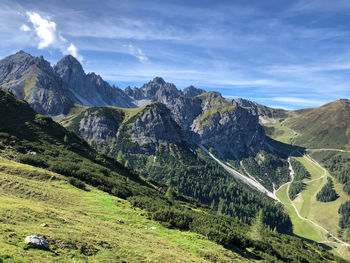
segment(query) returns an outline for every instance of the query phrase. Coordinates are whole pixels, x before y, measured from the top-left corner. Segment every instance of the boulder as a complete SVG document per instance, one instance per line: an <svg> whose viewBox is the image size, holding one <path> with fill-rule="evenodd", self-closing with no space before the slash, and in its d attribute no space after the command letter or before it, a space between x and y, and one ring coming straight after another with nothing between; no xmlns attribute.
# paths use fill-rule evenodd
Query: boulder
<svg viewBox="0 0 350 263"><path fill-rule="evenodd" d="M49 248L49 244L46 240L45 238L38 236L34 235L30 235L25 238L25 243L29 246L35 248L44 249L48 250Z"/></svg>

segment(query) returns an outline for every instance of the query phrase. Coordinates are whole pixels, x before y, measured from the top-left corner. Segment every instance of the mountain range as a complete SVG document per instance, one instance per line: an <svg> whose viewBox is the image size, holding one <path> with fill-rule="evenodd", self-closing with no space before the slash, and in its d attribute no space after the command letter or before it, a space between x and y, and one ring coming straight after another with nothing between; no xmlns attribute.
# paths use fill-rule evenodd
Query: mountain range
<svg viewBox="0 0 350 263"><path fill-rule="evenodd" d="M177 193L180 200L186 196L208 206L219 214L237 218L244 224L254 224L256 215L261 211L263 224L281 233L296 233L307 239L315 237L298 229L302 223L298 221L305 214L304 202L320 205L327 216L327 210L315 200L317 192L307 193L309 181L320 180L319 188L324 185L317 174L318 161L333 173L336 190L340 197L329 210L337 214L331 224L325 219L320 223L314 216L315 212L307 216L327 227L328 237L323 233L317 241L332 237L337 232L341 240L350 240L350 226L339 211L342 204L349 199L347 189L350 179L345 170L350 138L349 100L343 99L315 108L290 111L268 107L245 99L227 99L217 92L210 92L191 86L182 90L158 76L140 87L128 87L124 90L110 84L94 73L86 73L77 59L70 55L64 57L52 67L43 57L34 57L22 51L0 60L0 87L17 98L17 102L4 93L2 97L10 101L11 106L3 103L3 116L11 107L19 109L0 125L0 136L2 131L21 138L21 143L13 145L25 163L51 170L65 176L77 178L108 193L124 198L142 194L132 192L137 188L134 184L129 188L122 181L132 180L141 185L165 187ZM63 148L81 155L93 162L108 164L108 167L119 167L121 174L130 179L118 179L115 184L110 182L108 172L99 171L102 177L97 178L81 168L70 167L65 170L59 169L52 158L55 150L50 146L48 151L37 146L38 134L27 137L23 134L32 132L37 125L41 125L40 129L51 134L43 144L52 143L68 145ZM287 209L295 205L289 197L291 190L301 203L301 215ZM29 112L16 127L10 123L21 110ZM292 168L298 173L311 174L302 178L297 187ZM26 152L40 152L40 156L48 156L44 161L34 156L28 157ZM53 133L61 139L50 139ZM7 158L18 159L17 153ZM34 111L27 110L27 102ZM22 128L25 133L18 133ZM111 164L111 157L116 163ZM89 151L95 156L90 157ZM104 155L98 155L96 150ZM287 198L282 195L285 191Z"/></svg>

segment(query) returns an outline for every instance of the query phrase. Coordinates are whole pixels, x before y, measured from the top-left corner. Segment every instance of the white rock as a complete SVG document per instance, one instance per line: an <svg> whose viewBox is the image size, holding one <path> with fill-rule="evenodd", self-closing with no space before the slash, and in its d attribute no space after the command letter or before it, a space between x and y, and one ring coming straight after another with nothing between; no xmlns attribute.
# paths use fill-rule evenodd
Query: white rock
<svg viewBox="0 0 350 263"><path fill-rule="evenodd" d="M49 249L49 243L42 237L34 235L30 235L25 238L25 243L30 246L37 248Z"/></svg>

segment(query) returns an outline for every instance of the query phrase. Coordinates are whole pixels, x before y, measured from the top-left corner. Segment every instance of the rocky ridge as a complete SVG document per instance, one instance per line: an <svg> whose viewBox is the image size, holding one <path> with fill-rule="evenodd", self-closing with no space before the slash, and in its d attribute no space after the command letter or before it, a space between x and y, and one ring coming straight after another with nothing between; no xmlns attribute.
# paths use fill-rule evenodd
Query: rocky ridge
<svg viewBox="0 0 350 263"><path fill-rule="evenodd" d="M54 67L54 69L69 89L77 97L76 103L88 106L114 106L127 108L136 107L131 98L123 92L120 88L110 85L99 76L94 73L85 74L83 68L77 59L70 55L67 55L60 60Z"/></svg>
<svg viewBox="0 0 350 263"><path fill-rule="evenodd" d="M52 68L48 62L41 57L34 57L22 51L21 51L0 61L0 87L13 93L17 98L26 100L38 113L49 115L55 115L66 114L73 105L74 100L74 96L68 89L62 80Z"/></svg>

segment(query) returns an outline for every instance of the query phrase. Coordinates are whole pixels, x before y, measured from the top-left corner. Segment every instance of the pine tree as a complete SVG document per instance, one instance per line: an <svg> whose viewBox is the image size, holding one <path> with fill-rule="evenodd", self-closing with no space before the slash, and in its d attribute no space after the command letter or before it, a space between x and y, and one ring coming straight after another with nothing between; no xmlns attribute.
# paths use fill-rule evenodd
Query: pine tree
<svg viewBox="0 0 350 263"><path fill-rule="evenodd" d="M263 231L265 227L264 223L263 222L263 213L260 209L251 227L251 234L250 234L252 239L260 241L264 240L263 239Z"/></svg>
<svg viewBox="0 0 350 263"><path fill-rule="evenodd" d="M123 162L124 164L124 160L122 151L120 150L118 153L117 157L117 161L122 164Z"/></svg>
<svg viewBox="0 0 350 263"><path fill-rule="evenodd" d="M67 144L68 142L68 138L67 133L64 137L64 143Z"/></svg>

